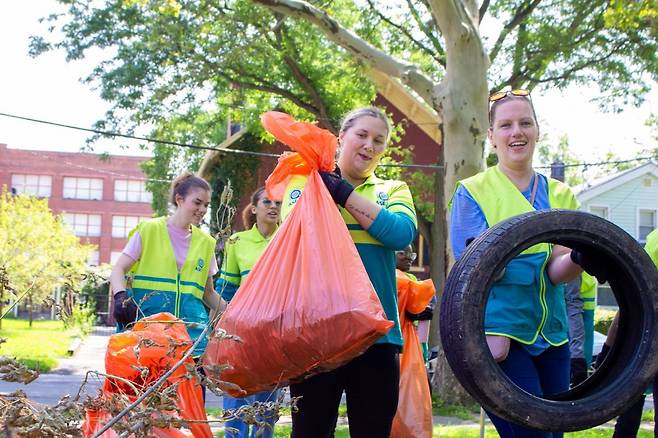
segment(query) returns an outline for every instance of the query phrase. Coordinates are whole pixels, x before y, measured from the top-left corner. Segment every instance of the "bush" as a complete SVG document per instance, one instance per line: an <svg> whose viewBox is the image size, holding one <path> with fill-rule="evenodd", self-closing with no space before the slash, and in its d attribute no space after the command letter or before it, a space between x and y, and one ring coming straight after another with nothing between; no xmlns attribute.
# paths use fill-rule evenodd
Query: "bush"
<svg viewBox="0 0 658 438"><path fill-rule="evenodd" d="M594 320L594 330L600 333L607 335L610 326L614 318L616 311L603 309L597 307L595 311Z"/></svg>

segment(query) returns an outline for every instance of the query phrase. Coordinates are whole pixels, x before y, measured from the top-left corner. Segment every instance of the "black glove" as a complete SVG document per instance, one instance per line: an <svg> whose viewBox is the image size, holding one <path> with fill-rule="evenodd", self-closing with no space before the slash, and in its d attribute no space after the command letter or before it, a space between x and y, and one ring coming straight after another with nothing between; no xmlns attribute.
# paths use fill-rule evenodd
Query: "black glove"
<svg viewBox="0 0 658 438"><path fill-rule="evenodd" d="M570 379L570 383L571 387L574 387L586 380L588 376L587 364L584 358L572 358L571 361Z"/></svg>
<svg viewBox="0 0 658 438"><path fill-rule="evenodd" d="M428 306L421 312L416 314L405 311L405 314L408 320L413 321L419 321L432 320L433 314L433 310L434 310L432 306Z"/></svg>
<svg viewBox="0 0 658 438"><path fill-rule="evenodd" d="M128 298L126 291L122 290L115 293L114 298L113 314L116 321L124 326L134 322L136 320L137 312L137 307L132 298Z"/></svg>
<svg viewBox="0 0 658 438"><path fill-rule="evenodd" d="M337 166L333 172L320 171L319 174L332 197L335 202L344 208L347 200L355 188L351 184L341 177L340 170Z"/></svg>
<svg viewBox="0 0 658 438"><path fill-rule="evenodd" d="M593 276L596 277L600 285L607 281L607 275L606 271L608 270L607 259L595 251L588 248L580 247L576 247L571 250L570 257L572 261L582 267L584 271Z"/></svg>
<svg viewBox="0 0 658 438"><path fill-rule="evenodd" d="M610 346L604 343L602 348L598 355L597 356L595 361L593 365L594 368L597 369L602 365L606 358L610 350Z"/></svg>

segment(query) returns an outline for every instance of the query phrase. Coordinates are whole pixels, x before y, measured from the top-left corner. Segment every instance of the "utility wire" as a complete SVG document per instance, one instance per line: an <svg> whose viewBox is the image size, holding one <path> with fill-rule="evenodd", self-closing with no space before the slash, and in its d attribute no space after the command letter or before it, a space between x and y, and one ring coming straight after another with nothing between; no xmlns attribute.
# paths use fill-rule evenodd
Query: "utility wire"
<svg viewBox="0 0 658 438"><path fill-rule="evenodd" d="M71 129L85 131L109 137L118 137L146 141L152 143L158 143L201 150L206 150L255 156L278 158L279 154L242 150L230 148L224 148L210 147L172 141L131 135L76 126L26 117L0 112L0 116L12 118ZM442 165L419 164L386 163L378 166L387 167L419 168L438 169L444 168Z"/></svg>
<svg viewBox="0 0 658 438"><path fill-rule="evenodd" d="M200 150L206 150L250 156L256 156L278 158L279 154L243 150L230 148L223 148L203 146L187 143L131 135L76 126L27 117L0 112L0 116L18 119L33 122L93 133L109 137L119 137L144 141L152 143L157 143ZM639 161L658 159L658 155L622 160L615 160L590 163L581 163L563 164L564 167L586 167L614 164L620 164ZM387 163L378 165L384 167L419 168L436 169L443 169L444 165L418 164ZM551 165L545 166L537 166L536 169L550 169Z"/></svg>

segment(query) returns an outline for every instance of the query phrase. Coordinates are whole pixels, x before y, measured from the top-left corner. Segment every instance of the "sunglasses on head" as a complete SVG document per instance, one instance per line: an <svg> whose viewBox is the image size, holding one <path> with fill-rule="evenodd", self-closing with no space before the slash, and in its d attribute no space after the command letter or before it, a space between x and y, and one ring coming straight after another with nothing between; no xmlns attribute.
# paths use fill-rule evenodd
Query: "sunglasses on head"
<svg viewBox="0 0 658 438"><path fill-rule="evenodd" d="M530 91L523 89L516 89L514 90L498 91L489 96L489 102L492 103L500 100L505 98L509 96L524 97L530 97Z"/></svg>

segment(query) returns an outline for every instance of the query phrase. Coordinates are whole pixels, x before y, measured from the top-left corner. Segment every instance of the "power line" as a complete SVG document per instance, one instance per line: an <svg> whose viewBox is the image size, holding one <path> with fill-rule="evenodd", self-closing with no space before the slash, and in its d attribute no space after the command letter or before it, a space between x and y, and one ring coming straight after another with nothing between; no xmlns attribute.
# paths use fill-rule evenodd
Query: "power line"
<svg viewBox="0 0 658 438"><path fill-rule="evenodd" d="M172 141L132 135L81 127L22 116L0 112L0 116L18 119L26 121L38 123L93 133L109 137L118 137L146 141L152 143L158 143L200 150L206 150L244 155L278 158L279 154L251 151L229 148L224 148L210 147ZM440 165L422 164L417 164L387 163L379 166L386 167L420 168L437 169L444 168Z"/></svg>
<svg viewBox="0 0 658 438"><path fill-rule="evenodd" d="M658 155L651 156L639 157L630 159L622 160L615 160L605 161L590 163L580 163L562 164L559 166L568 167L590 167L606 165L613 164L621 164L633 162L638 161L648 161L658 159ZM550 169L553 167L550 165L546 166L532 166L538 169Z"/></svg>

